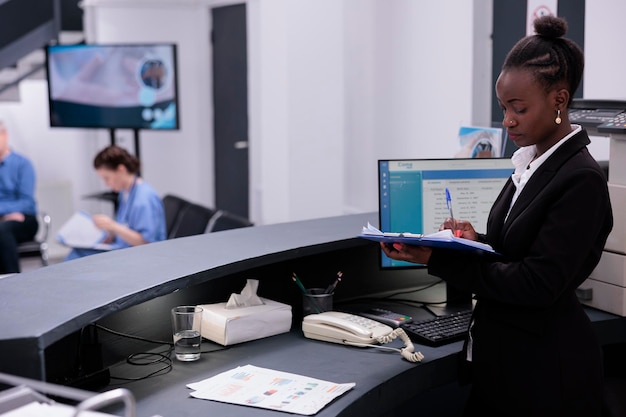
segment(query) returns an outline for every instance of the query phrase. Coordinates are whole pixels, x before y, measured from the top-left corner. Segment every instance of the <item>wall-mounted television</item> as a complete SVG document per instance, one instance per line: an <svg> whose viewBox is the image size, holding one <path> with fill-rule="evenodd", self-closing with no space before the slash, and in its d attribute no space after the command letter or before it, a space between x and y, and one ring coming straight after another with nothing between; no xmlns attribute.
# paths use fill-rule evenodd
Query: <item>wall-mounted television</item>
<svg viewBox="0 0 626 417"><path fill-rule="evenodd" d="M46 62L48 86L50 123L51 127L152 129L174 130L179 129L179 112L177 77L177 49L175 44L78 44L74 45L47 45L46 50Z"/></svg>

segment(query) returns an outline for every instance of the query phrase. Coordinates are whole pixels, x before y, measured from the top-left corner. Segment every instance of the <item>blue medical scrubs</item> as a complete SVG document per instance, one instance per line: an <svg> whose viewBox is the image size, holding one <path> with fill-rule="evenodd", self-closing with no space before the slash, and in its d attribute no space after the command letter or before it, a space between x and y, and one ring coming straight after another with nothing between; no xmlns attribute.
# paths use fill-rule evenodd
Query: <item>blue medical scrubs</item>
<svg viewBox="0 0 626 417"><path fill-rule="evenodd" d="M140 233L147 244L166 239L166 227L164 210L162 200L152 186L145 182L141 182L134 185L128 193L124 192L120 193L118 199L118 209L115 218L116 222L125 225L131 229ZM70 260L86 256L104 252L101 250L74 248L64 260ZM111 244L111 249L122 249L131 246L117 235L114 240Z"/></svg>

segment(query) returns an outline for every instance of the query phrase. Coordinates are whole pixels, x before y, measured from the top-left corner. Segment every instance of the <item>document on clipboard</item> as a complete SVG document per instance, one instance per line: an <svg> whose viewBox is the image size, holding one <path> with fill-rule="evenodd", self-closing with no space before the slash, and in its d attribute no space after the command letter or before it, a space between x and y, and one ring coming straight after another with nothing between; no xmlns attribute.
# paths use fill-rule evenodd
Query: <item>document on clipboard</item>
<svg viewBox="0 0 626 417"><path fill-rule="evenodd" d="M409 245L451 249L455 250L476 251L494 254L499 254L489 245L484 243L458 237L455 237L450 229L443 230L435 233L425 235L423 234L388 232L382 232L375 227L368 223L362 230L358 237L370 240L389 243L403 243Z"/></svg>
<svg viewBox="0 0 626 417"><path fill-rule="evenodd" d="M62 226L57 233L57 240L64 245L74 248L79 248L103 250L111 250L112 246L108 244L102 243L107 236L107 232L97 228L94 223L90 214L83 211L78 211L72 215L68 221Z"/></svg>

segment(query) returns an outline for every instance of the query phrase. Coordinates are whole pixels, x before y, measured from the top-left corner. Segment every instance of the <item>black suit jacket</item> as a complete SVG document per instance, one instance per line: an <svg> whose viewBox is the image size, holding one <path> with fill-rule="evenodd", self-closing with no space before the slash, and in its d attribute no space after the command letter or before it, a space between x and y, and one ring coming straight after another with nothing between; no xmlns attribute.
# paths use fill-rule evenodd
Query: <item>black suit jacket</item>
<svg viewBox="0 0 626 417"><path fill-rule="evenodd" d="M613 222L606 177L586 148L590 141L584 130L563 143L533 174L507 215L516 186L509 179L493 206L488 220L487 233L480 237L504 256L496 258L445 250L434 250L429 263L429 273L440 277L457 287L475 294L477 301L472 329L472 380L476 393L498 408L511 410L512 415L551 415L586 416L599 415L602 392L602 366L601 351L588 318L575 296L575 290L589 275L597 264Z"/></svg>

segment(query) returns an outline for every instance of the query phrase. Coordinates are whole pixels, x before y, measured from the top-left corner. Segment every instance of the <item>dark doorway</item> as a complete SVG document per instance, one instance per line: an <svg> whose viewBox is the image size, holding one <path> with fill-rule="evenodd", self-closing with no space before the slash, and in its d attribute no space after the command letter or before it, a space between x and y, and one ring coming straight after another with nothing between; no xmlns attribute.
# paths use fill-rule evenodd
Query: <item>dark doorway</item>
<svg viewBox="0 0 626 417"><path fill-rule="evenodd" d="M215 194L216 208L249 218L248 113L246 4L212 8L213 82L215 176Z"/></svg>
<svg viewBox="0 0 626 417"><path fill-rule="evenodd" d="M514 46L517 41L526 35L526 24L527 0L511 0L504 2L494 2L493 9L493 23L492 80L492 127L502 127L502 112L495 93L495 84L508 51ZM558 0L557 15L566 19L568 23L568 32L565 37L574 40L584 51L584 34L585 0ZM503 157L510 157L518 148L508 137L504 130L504 148ZM575 98L581 98L583 89L584 77L574 95Z"/></svg>

